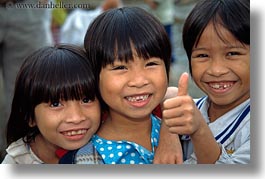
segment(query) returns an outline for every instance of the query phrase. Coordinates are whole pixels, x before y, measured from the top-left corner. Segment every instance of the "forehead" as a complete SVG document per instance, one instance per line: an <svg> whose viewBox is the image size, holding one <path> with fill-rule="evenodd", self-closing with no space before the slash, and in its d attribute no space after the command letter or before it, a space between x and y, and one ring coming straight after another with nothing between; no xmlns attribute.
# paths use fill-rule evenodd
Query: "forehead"
<svg viewBox="0 0 265 179"><path fill-rule="evenodd" d="M242 44L233 36L231 32L228 31L225 27L220 24L216 24L214 25L211 21L206 27L202 33L200 38L198 42L198 45L203 44L209 44L209 43L213 45L213 44L216 45L221 44L225 45L229 44L238 45L242 46Z"/></svg>

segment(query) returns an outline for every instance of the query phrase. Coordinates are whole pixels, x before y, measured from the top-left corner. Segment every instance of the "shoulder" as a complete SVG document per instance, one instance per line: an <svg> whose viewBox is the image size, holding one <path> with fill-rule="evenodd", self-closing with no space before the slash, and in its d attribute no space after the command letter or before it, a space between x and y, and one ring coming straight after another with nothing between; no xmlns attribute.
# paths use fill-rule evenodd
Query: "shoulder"
<svg viewBox="0 0 265 179"><path fill-rule="evenodd" d="M39 164L43 163L31 150L29 145L25 143L24 142L22 138L10 144L6 150L7 154L3 162L4 163L9 163L26 164Z"/></svg>
<svg viewBox="0 0 265 179"><path fill-rule="evenodd" d="M13 156L19 155L24 153L28 153L29 151L27 146L29 146L25 143L24 142L22 138L10 144L6 150L7 153Z"/></svg>

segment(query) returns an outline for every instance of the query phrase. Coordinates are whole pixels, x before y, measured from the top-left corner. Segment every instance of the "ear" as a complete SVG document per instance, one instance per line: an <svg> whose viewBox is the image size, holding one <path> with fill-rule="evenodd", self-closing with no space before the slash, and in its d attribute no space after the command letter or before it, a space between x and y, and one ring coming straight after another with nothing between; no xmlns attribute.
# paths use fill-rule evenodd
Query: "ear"
<svg viewBox="0 0 265 179"><path fill-rule="evenodd" d="M28 124L30 127L35 127L36 125L35 119L34 121L31 117Z"/></svg>

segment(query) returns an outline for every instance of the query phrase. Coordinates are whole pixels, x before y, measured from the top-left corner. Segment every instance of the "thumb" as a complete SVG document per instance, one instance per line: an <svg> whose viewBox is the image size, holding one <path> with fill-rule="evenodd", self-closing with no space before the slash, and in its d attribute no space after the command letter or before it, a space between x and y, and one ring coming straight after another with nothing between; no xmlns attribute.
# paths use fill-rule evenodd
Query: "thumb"
<svg viewBox="0 0 265 179"><path fill-rule="evenodd" d="M182 73L182 74L179 79L178 86L178 94L176 95L181 96L188 95L188 86L189 74L186 72Z"/></svg>

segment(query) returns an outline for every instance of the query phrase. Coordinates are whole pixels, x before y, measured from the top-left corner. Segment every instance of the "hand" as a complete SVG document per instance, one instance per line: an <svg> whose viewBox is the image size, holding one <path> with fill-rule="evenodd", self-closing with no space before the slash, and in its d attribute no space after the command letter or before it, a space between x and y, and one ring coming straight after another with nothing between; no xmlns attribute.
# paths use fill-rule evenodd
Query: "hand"
<svg viewBox="0 0 265 179"><path fill-rule="evenodd" d="M163 119L168 127L170 132L176 134L190 134L190 135L197 131L199 128L200 122L201 121L197 120L197 115L201 115L194 102L191 96L188 95L188 83L189 77L188 73L184 72L180 77L178 84L178 89L177 96L169 99L166 99L163 103L162 107L163 111L162 113Z"/></svg>
<svg viewBox="0 0 265 179"><path fill-rule="evenodd" d="M196 157L197 157L197 163L206 163L208 164L216 162L221 154L221 149L215 139L210 129L204 120L202 115L196 106L192 98L188 94L188 79L189 77L187 73L183 73L179 79L177 97L172 98L164 101L163 106L162 114L163 120L168 127L170 132L174 134L179 134L184 135L182 134L190 135Z"/></svg>

